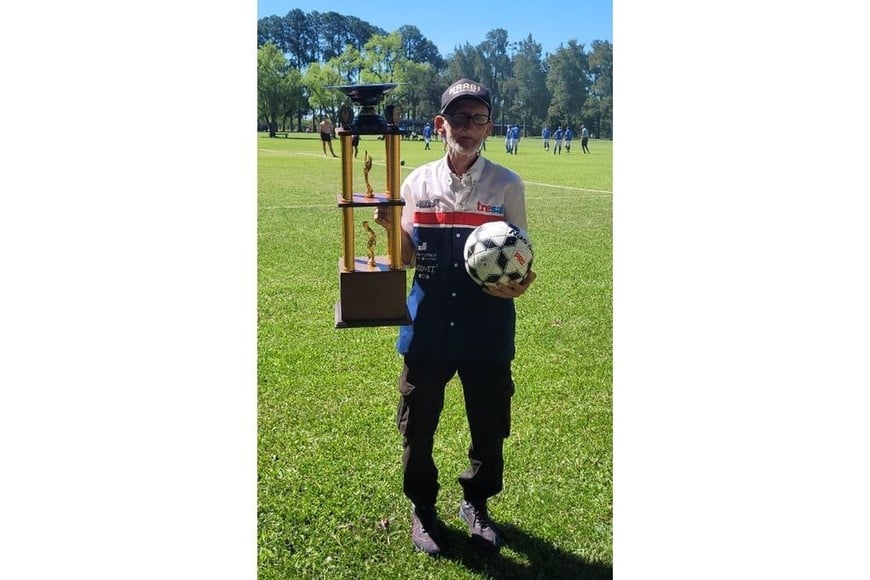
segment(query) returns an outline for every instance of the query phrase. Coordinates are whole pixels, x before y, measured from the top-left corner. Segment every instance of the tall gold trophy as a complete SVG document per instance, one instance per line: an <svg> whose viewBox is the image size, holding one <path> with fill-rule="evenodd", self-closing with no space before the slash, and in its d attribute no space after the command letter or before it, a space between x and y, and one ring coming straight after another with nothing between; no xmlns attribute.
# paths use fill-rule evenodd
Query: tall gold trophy
<svg viewBox="0 0 870 580"><path fill-rule="evenodd" d="M340 108L339 117L343 131L339 135L342 151L342 191L338 198L338 206L341 210L343 254L338 263L340 299L335 306L335 328L400 325L411 324L406 302L406 271L401 262L401 214L404 203L400 195L400 150L399 109L392 105L385 107L383 117L376 112L376 107L396 84L376 84L372 85L348 85L327 87L343 92L360 110L355 118L352 109L348 104ZM373 191L369 177L373 162L365 151L365 178L367 192L353 192L353 162L352 141L354 135L383 135L386 164L386 192ZM376 236L368 226L363 230L368 240L368 255L356 257L355 242L354 211L361 208L369 210L380 206L390 207L391 224L387 232L387 255L375 255Z"/></svg>

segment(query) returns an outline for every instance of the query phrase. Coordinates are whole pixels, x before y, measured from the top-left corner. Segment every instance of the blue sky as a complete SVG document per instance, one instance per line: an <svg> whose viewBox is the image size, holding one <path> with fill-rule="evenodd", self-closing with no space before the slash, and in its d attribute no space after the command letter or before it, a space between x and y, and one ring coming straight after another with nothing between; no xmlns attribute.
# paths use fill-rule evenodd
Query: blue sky
<svg viewBox="0 0 870 580"><path fill-rule="evenodd" d="M510 6L503 0L479 0L473 4L467 1L450 0L404 3L393 0L363 0L356 2L333 0L258 0L258 18L271 15L283 16L296 7L304 12L334 12L357 17L385 30L391 32L406 24L416 26L427 39L432 40L444 57L467 42L475 46L483 41L487 32L496 28L508 30L508 40L512 42L523 40L530 34L542 47L543 53L554 52L562 44L574 39L589 51L593 40L605 40L613 42L613 0L561 0L551 3L537 4L531 1L520 8Z"/></svg>

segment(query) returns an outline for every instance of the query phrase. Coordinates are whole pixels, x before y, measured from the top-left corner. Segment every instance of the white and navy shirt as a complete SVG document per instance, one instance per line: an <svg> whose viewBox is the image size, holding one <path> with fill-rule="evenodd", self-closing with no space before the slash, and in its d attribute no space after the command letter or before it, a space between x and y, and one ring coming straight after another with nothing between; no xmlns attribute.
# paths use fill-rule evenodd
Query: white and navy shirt
<svg viewBox="0 0 870 580"><path fill-rule="evenodd" d="M462 362L477 361L506 362L514 359L515 312L513 300L489 296L465 271L463 251L468 236L475 227L490 221L506 221L527 230L524 183L517 174L480 156L463 177L451 173L445 157L414 170L403 182L400 193L405 203L402 215L402 228L410 234L415 246L415 272L408 303L412 324L400 328L397 348L400 353L416 360Z"/></svg>

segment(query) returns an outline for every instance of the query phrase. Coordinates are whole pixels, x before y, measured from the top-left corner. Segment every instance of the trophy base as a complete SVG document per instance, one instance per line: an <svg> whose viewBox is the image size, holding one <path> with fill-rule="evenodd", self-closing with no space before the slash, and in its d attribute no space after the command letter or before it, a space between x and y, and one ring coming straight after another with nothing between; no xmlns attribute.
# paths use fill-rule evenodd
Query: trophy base
<svg viewBox="0 0 870 580"><path fill-rule="evenodd" d="M344 270L342 260L339 259L340 300L335 306L335 328L408 325L411 321L407 306L406 269L390 269L388 259L383 256L376 256L375 266L369 266L366 257L355 257L354 272Z"/></svg>

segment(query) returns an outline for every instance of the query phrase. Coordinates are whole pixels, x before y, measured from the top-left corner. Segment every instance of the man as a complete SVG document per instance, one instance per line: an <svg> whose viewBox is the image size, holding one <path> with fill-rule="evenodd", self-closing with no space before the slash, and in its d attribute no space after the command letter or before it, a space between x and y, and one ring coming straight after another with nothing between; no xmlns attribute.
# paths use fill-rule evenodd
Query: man
<svg viewBox="0 0 870 580"><path fill-rule="evenodd" d="M589 153L588 142L590 135L588 129L585 124L581 124L581 147L584 154Z"/></svg>
<svg viewBox="0 0 870 580"><path fill-rule="evenodd" d="M424 150L430 150L430 145L432 133L432 129L431 124L427 122L424 127L422 133L424 141L425 147L424 145Z"/></svg>
<svg viewBox="0 0 870 580"><path fill-rule="evenodd" d="M333 149L332 141L334 129L330 119L328 117L324 116L321 121L319 127L321 141L324 155L327 155L327 146L332 157L337 157Z"/></svg>
<svg viewBox="0 0 870 580"><path fill-rule="evenodd" d="M518 145L520 138L520 131L519 126L515 124L511 130L511 153L515 155L518 153Z"/></svg>
<svg viewBox="0 0 870 580"><path fill-rule="evenodd" d="M490 91L475 81L463 77L442 93L440 113L434 119L436 130L445 132L447 155L413 170L402 183L402 263L416 268L408 302L412 323L400 328L397 349L405 358L398 382L400 394L396 423L403 438L403 491L412 503L412 544L433 557L443 550L442 525L437 516L438 470L433 459L434 437L444 402L444 389L457 372L463 389L471 440L468 450L469 466L458 478L464 496L459 512L475 545L496 551L503 543L502 534L489 518L487 500L503 490L503 442L510 430L510 405L514 387L510 366L515 354L515 299L523 294L537 277L531 270L521 282L479 287L464 270L463 249L471 230L488 221L507 221L527 230L524 183L517 174L480 156L480 145L492 130ZM389 229L390 208L377 207L374 221Z"/></svg>
<svg viewBox="0 0 870 580"><path fill-rule="evenodd" d="M355 159L358 158L358 149L360 141L360 136L358 133L353 135L352 139L352 143L353 155Z"/></svg>
<svg viewBox="0 0 870 580"><path fill-rule="evenodd" d="M561 126L558 126L553 136L554 140L553 155L557 154L561 155L563 132Z"/></svg>
<svg viewBox="0 0 870 580"><path fill-rule="evenodd" d="M545 126L543 129L542 134L543 143L544 147L545 150L549 150L550 132L549 128Z"/></svg>

